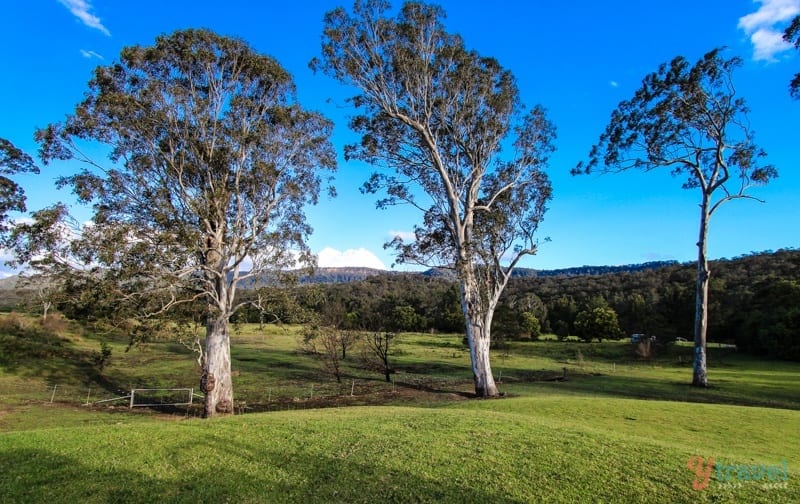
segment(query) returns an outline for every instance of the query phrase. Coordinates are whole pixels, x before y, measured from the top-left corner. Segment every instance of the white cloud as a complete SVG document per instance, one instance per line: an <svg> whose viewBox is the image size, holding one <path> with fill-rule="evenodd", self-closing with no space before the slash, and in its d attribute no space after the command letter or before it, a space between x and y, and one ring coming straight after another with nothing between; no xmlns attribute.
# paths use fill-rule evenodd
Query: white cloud
<svg viewBox="0 0 800 504"><path fill-rule="evenodd" d="M318 267L365 267L386 270L386 266L371 252L365 248L349 249L342 251L337 250L330 247L326 247L318 253Z"/></svg>
<svg viewBox="0 0 800 504"><path fill-rule="evenodd" d="M800 13L800 0L753 0L761 4L757 11L746 15L739 19L738 27L743 30L749 36L754 48L753 58L756 60L775 61L775 55L792 47L782 39L783 29L777 25L784 24Z"/></svg>
<svg viewBox="0 0 800 504"><path fill-rule="evenodd" d="M613 80L612 79L609 83L610 86L616 88L619 86L618 82Z"/></svg>
<svg viewBox="0 0 800 504"><path fill-rule="evenodd" d="M104 57L94 51L81 49L80 51L81 55L85 58L96 58L104 61Z"/></svg>
<svg viewBox="0 0 800 504"><path fill-rule="evenodd" d="M19 269L12 268L6 264L6 261L13 260L14 256L10 250L4 248L0 248L0 279L8 278L9 277L20 273L22 271Z"/></svg>
<svg viewBox="0 0 800 504"><path fill-rule="evenodd" d="M414 231L390 230L388 233L392 239L396 238L400 238L402 240L406 242L411 242L415 241L416 237Z"/></svg>
<svg viewBox="0 0 800 504"><path fill-rule="evenodd" d="M97 29L106 35L110 37L110 32L101 22L100 18L90 12L92 8L91 3L87 0L57 0L63 5L86 26Z"/></svg>

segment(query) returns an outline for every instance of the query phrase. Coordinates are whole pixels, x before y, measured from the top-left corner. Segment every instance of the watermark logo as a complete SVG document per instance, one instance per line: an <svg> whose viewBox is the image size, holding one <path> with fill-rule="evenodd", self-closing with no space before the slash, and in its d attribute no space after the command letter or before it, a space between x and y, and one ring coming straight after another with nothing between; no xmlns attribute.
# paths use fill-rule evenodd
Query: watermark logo
<svg viewBox="0 0 800 504"><path fill-rule="evenodd" d="M712 456L706 461L702 456L694 456L689 459L686 466L695 473L695 478L691 486L696 490L703 490L708 487L711 473L715 465L715 460Z"/></svg>
<svg viewBox="0 0 800 504"><path fill-rule="evenodd" d="M759 484L765 489L774 489L787 488L789 478L788 465L785 460L777 465L769 465L729 464L717 462L714 457L705 458L701 456L693 456L687 460L687 468L695 474L692 483L693 490L704 490L708 488L713 476L713 480L726 487L739 488L744 484Z"/></svg>

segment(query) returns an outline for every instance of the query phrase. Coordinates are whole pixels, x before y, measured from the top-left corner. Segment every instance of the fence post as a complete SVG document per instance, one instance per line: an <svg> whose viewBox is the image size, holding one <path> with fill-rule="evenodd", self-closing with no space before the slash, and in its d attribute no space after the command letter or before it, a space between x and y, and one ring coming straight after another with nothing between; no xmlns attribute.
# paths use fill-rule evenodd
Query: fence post
<svg viewBox="0 0 800 504"><path fill-rule="evenodd" d="M130 400L129 409L132 409L134 405L134 397L135 389L131 389Z"/></svg>
<svg viewBox="0 0 800 504"><path fill-rule="evenodd" d="M56 393L57 385L58 384L54 385L53 391L51 395L51 398L50 403L53 403L55 394Z"/></svg>

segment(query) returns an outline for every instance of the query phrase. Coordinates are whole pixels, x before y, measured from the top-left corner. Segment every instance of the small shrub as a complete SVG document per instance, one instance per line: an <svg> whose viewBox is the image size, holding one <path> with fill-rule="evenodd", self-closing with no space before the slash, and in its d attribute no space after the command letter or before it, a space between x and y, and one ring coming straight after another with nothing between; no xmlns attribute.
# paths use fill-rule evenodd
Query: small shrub
<svg viewBox="0 0 800 504"><path fill-rule="evenodd" d="M47 318L42 321L42 328L52 333L65 333L68 327L68 322L62 315L58 314L50 314Z"/></svg>
<svg viewBox="0 0 800 504"><path fill-rule="evenodd" d="M93 353L92 357L93 361L93 364L97 367L100 372L108 365L112 354L112 350L109 344L105 341L100 341L100 350Z"/></svg>
<svg viewBox="0 0 800 504"><path fill-rule="evenodd" d="M0 319L0 332L4 332L13 335L19 335L27 329L27 325L24 319L17 312L11 312Z"/></svg>

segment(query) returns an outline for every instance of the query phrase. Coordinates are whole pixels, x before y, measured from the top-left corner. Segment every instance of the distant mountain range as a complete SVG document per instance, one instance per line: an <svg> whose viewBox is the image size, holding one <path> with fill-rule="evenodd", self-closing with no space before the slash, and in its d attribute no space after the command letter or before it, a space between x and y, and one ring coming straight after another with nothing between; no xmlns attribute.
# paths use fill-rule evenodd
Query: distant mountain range
<svg viewBox="0 0 800 504"><path fill-rule="evenodd" d="M358 281L377 275L394 275L398 274L419 275L429 277L436 277L455 278L453 270L434 268L419 272L402 272L359 267L340 267L338 268L318 268L313 275L301 278L301 283L344 283ZM638 264L611 266L586 266L549 270L539 270L528 268L516 268L512 274L513 278L523 278L598 275L623 272L634 272L655 269L676 264L678 261L654 261Z"/></svg>
<svg viewBox="0 0 800 504"><path fill-rule="evenodd" d="M390 270L384 270L362 267L331 267L329 268L317 268L313 275L302 277L300 281L303 284L328 283L345 283L361 281L373 276L384 275L419 275L429 277L441 277L455 279L454 271L445 269L433 269L417 272L405 272ZM547 270L539 270L528 268L516 268L511 277L518 278L597 275L624 272L633 272L652 269L677 264L677 261L656 261L639 264L615 266L585 266L561 269ZM14 289L18 280L17 276L0 279L0 291Z"/></svg>

